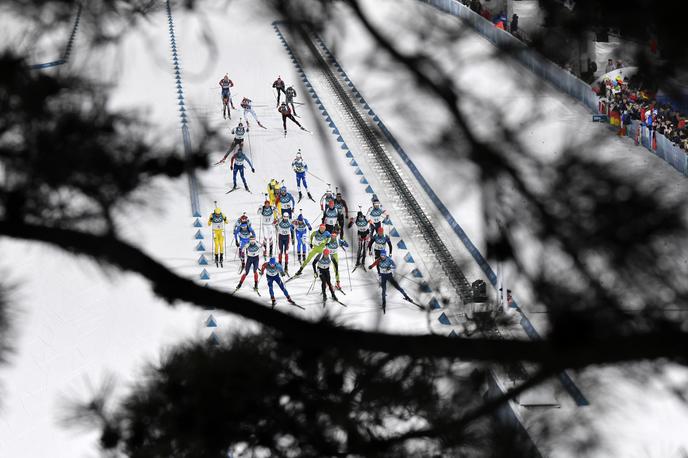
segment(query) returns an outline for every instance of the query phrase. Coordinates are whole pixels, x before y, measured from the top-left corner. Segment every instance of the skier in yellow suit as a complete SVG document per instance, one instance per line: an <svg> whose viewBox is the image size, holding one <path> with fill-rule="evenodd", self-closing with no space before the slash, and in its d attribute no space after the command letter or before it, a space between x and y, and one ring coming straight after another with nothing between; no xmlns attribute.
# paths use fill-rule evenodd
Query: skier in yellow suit
<svg viewBox="0 0 688 458"><path fill-rule="evenodd" d="M227 217L223 214L215 201L216 206L213 213L212 212L208 220L208 226L212 226L213 239L216 267L223 267L223 263L225 239L225 225L227 222Z"/></svg>
<svg viewBox="0 0 688 458"><path fill-rule="evenodd" d="M267 187L268 191L268 196L271 206L276 207L277 209L277 214L280 215L282 214L281 209L281 204L277 198L279 194L281 185L277 180L273 178L269 182Z"/></svg>

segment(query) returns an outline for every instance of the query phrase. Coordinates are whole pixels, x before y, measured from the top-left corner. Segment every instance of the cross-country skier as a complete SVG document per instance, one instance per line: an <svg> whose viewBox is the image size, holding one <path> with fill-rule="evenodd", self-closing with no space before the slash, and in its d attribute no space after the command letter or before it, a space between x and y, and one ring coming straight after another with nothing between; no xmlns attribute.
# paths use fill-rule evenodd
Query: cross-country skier
<svg viewBox="0 0 688 458"><path fill-rule="evenodd" d="M273 236L274 232L273 228L277 221L277 213L276 208L271 205L269 200L265 200L264 205L258 208L258 214L260 215L261 221L260 231L262 239L260 242L263 247L263 255L264 259L267 259L269 249L269 256L272 257L273 253L274 240Z"/></svg>
<svg viewBox="0 0 688 458"><path fill-rule="evenodd" d="M255 169L252 164L250 160L243 152L243 147L240 146L237 152L231 157L230 164L230 168L233 172L233 187L230 192L237 189L237 173L239 173L243 182L245 189L250 192L249 188L246 181L244 171L244 161L246 161L251 168L251 172L255 173Z"/></svg>
<svg viewBox="0 0 688 458"><path fill-rule="evenodd" d="M302 214L298 214L300 215L293 222L295 229L295 240L297 244L296 251L299 264L306 258L306 239L307 231L311 231L312 228L308 220L304 218Z"/></svg>
<svg viewBox="0 0 688 458"><path fill-rule="evenodd" d="M218 165L225 162L226 158L233 152L236 147L243 147L244 136L247 131L248 133L248 128L244 127L241 118L237 126L231 130L232 135L234 135L234 138L228 150L220 161L214 164Z"/></svg>
<svg viewBox="0 0 688 458"><path fill-rule="evenodd" d="M321 224L317 230L311 233L309 241L310 251L294 276L300 276L304 268L317 254L320 254L325 247L330 237L330 233L326 229L325 225Z"/></svg>
<svg viewBox="0 0 688 458"><path fill-rule="evenodd" d="M290 220L292 217L295 204L295 201L291 193L288 192L286 187L282 186L280 189L280 192L278 196L281 214L288 214Z"/></svg>
<svg viewBox="0 0 688 458"><path fill-rule="evenodd" d="M359 208L356 218L350 218L348 226L350 229L354 224L356 229L358 238L358 245L356 262L354 270L360 265L365 271L365 260L367 248L368 238L370 234L370 222Z"/></svg>
<svg viewBox="0 0 688 458"><path fill-rule="evenodd" d="M280 288L290 304L295 305L295 302L291 299L287 290L280 277L285 275L286 273L280 264L276 260L273 256L268 261L264 263L261 268L261 275L266 274L266 276L273 309L276 303L273 288L273 283L276 283Z"/></svg>
<svg viewBox="0 0 688 458"><path fill-rule="evenodd" d="M292 167L296 175L296 183L299 197L298 200L300 202L302 198L301 183L303 183L303 185L306 190L309 199L314 200L309 192L308 187L306 180L306 174L308 170L308 166L303 160L300 148L297 152L296 156L292 163Z"/></svg>
<svg viewBox="0 0 688 458"><path fill-rule="evenodd" d="M331 237L326 245L326 249L330 251L330 257L335 271L336 289L341 290L340 284L339 267L338 248L342 247L341 248L345 250L349 246L347 242L338 238L336 229L331 233Z"/></svg>
<svg viewBox="0 0 688 458"><path fill-rule="evenodd" d="M338 212L338 217L337 221L340 229L340 236L343 240L344 236L344 224L345 220L348 221L349 217L349 212L347 204L345 200L344 200L340 191L336 191L335 206Z"/></svg>
<svg viewBox="0 0 688 458"><path fill-rule="evenodd" d="M240 271L244 269L245 265L244 250L245 247L249 242L252 235L255 239L255 233L253 229L249 227L247 223L242 223L234 232L235 243L237 248L239 248L239 255L241 262L241 267Z"/></svg>
<svg viewBox="0 0 688 458"><path fill-rule="evenodd" d="M330 252L327 248L317 255L312 264L315 278L320 278L323 298L323 307L327 299L326 288L329 288L333 300L338 301L338 300L331 282L330 270L329 269L331 263Z"/></svg>
<svg viewBox="0 0 688 458"><path fill-rule="evenodd" d="M379 199L374 194L372 201L372 207L370 207L367 213L366 217L370 222L373 232L380 228L384 219L386 218L386 212L380 203Z"/></svg>
<svg viewBox="0 0 688 458"><path fill-rule="evenodd" d="M392 246L390 238L384 232L384 228L381 226L377 228L377 232L373 234L368 244L368 253L372 255L374 251L374 258L377 260L380 256L380 252L385 249L385 245L387 245L389 249L389 254L391 257L392 251Z"/></svg>
<svg viewBox="0 0 688 458"><path fill-rule="evenodd" d="M244 97L240 104L244 111L243 117L247 122L247 126L249 126L248 114L251 114L254 118L259 126L265 129L267 128L262 125L258 119L254 109L252 107L252 100L248 99L249 98Z"/></svg>
<svg viewBox="0 0 688 458"><path fill-rule="evenodd" d="M321 198L320 201L320 205L321 211L324 211L325 209L329 204L329 202L334 200L334 196L328 184L328 188Z"/></svg>
<svg viewBox="0 0 688 458"><path fill-rule="evenodd" d="M249 243L245 246L246 262L245 269L235 290L240 289L245 279L250 272L251 268L253 268L254 278L254 290L258 290L258 279L259 261L261 246L257 243L255 235L251 235L249 238Z"/></svg>
<svg viewBox="0 0 688 458"><path fill-rule="evenodd" d="M293 111L294 116L297 116L294 104L294 99L297 95L296 91L295 90L292 86L289 86L286 90L285 94L286 100L288 106L291 105L292 113Z"/></svg>
<svg viewBox="0 0 688 458"><path fill-rule="evenodd" d="M295 118L292 113L290 108L285 104L287 103L283 102L278 106L278 111L282 116L284 134L286 137L287 131L286 120L289 119L293 122L298 126L299 126L301 130L306 131L306 130Z"/></svg>
<svg viewBox="0 0 688 458"><path fill-rule="evenodd" d="M281 185L278 180L273 178L269 182L267 187L268 193L268 197L272 206L276 207L278 211L278 215L281 215L279 201L277 197L280 191Z"/></svg>
<svg viewBox="0 0 688 458"><path fill-rule="evenodd" d="M278 236L278 246L279 254L278 258L281 265L283 256L284 253L284 264L285 272L288 272L288 264L290 240L294 238L294 227L289 218L286 212L282 215L282 219L276 224L276 228Z"/></svg>
<svg viewBox="0 0 688 458"><path fill-rule="evenodd" d="M227 217L223 215L220 208L216 206L213 212L208 219L208 226L212 226L213 244L215 256L214 255L216 267L223 267L225 230L225 225L227 222Z"/></svg>
<svg viewBox="0 0 688 458"><path fill-rule="evenodd" d="M277 93L277 101L276 106L280 106L280 97L281 93L285 93L285 99L287 98L287 94L285 91L285 83L278 74L278 78L273 82L272 87L276 89Z"/></svg>
<svg viewBox="0 0 688 458"><path fill-rule="evenodd" d="M326 230L332 233L337 225L338 217L339 213L335 206L335 200L329 200L327 207L323 210L322 223L326 225Z"/></svg>
<svg viewBox="0 0 688 458"><path fill-rule="evenodd" d="M233 110L235 108L231 99L230 88L234 86L233 80L229 79L228 74L224 74L226 75L218 82L221 88L221 97L223 105L223 118L226 118L228 114L231 120L231 113L228 107L228 102Z"/></svg>
<svg viewBox="0 0 688 458"><path fill-rule="evenodd" d="M235 226L234 224L233 232L237 230L242 224L246 224L249 228L252 228L251 223L246 213L247 212L243 212L241 216L235 221Z"/></svg>
<svg viewBox="0 0 688 458"><path fill-rule="evenodd" d="M380 284L382 291L382 309L384 314L386 311L386 284L388 282L404 296L404 300L414 303L399 284L393 277L393 272L396 266L390 256L387 256L387 252L384 250L380 250L379 257L367 268L371 269L376 266L380 279Z"/></svg>

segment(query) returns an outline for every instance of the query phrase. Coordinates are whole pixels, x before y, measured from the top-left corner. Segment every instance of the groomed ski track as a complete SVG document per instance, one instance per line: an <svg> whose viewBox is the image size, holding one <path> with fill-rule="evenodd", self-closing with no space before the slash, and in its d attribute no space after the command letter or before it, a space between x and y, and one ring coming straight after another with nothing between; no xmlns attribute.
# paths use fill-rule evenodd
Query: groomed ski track
<svg viewBox="0 0 688 458"><path fill-rule="evenodd" d="M269 130L252 125L249 139L244 143L257 171L246 176L253 195L240 190L227 195L230 184L229 167L216 167L197 173L200 217L192 217L188 181L185 177L168 183L156 182L145 194L152 207L126 207L116 218L123 236L179 273L216 288L231 291L239 280L233 246L228 239L225 269L216 269L209 256L211 238L206 222L216 200L232 224L245 210L259 232L257 213L269 178L284 179L289 190L295 192L294 175L289 165L299 147L312 173L342 190L352 212L370 207L369 185L374 187L389 212L398 237L392 237L400 282L410 295L426 305L433 296L420 291L421 283L414 271L428 278L431 273L394 204L375 183L374 171L354 166L300 82L299 74L270 24L276 19L269 11L257 10L254 2L243 0L207 8L202 20L181 11L172 1L173 41L165 4L136 32L124 38L119 52L81 53L78 39L68 64L59 66L60 71L78 70L107 79L116 73L110 106L115 109L144 109L141 113L154 129L150 134L162 143L182 149L180 106L185 110L191 144L198 140L202 121L221 129L225 142L210 154L213 161L219 160L230 140L229 130L238 120L240 111L232 111L232 122L222 120L218 81L227 71L236 84L231 93L236 107L243 95L253 99L258 116ZM71 457L93 456L98 435L62 428L65 401L94 391L106 377L114 376L119 394L135 379L144 363L157 360L161 351L184 338L222 338L223 333L252 326L243 320L225 314L178 305L172 308L154 296L145 282L129 275L103 275L92 263L72 258L57 249L7 240L0 241L5 259L12 260L12 279L18 284L16 305L22 313L17 322L17 350L2 376L6 402L0 417L0 456L36 456ZM357 270L349 281L342 253L341 283L347 294L340 299L348 305L347 309L329 301L326 309L346 325L408 333L447 332L437 320L442 311L421 312L392 289L388 291L388 313L382 317L375 273ZM271 85L278 74L298 91L298 120L315 134L307 134L288 123L289 135L284 139ZM286 285L293 298L307 310L291 308L277 290L278 309L314 320L323 312L318 290L307 294L313 278L310 266L302 277ZM257 306L270 306L264 278L260 285L262 298L251 291L252 275L238 294L257 302ZM297 206L314 225L320 212L318 204L304 200ZM327 186L309 174L309 187L317 201ZM204 42L204 33L217 41L217 55ZM357 142L343 132L343 140L353 147ZM290 272L295 272L294 255L290 251ZM202 253L211 265L198 265ZM200 278L205 268L209 280ZM350 257L347 268L354 268Z"/></svg>

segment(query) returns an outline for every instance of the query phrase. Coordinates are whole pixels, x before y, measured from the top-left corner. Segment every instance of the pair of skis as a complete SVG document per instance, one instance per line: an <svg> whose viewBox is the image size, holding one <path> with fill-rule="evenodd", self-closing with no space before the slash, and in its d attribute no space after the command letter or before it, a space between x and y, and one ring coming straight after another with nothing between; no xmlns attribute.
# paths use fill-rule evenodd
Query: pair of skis
<svg viewBox="0 0 688 458"><path fill-rule="evenodd" d="M298 203L300 203L303 198L303 195L300 191L299 193L299 198L297 202ZM309 192L308 191L307 196L311 201L316 202L313 198Z"/></svg>
<svg viewBox="0 0 688 458"><path fill-rule="evenodd" d="M240 188L236 186L225 193L228 194L240 189ZM250 194L252 194L252 193L249 188L244 188L244 190Z"/></svg>

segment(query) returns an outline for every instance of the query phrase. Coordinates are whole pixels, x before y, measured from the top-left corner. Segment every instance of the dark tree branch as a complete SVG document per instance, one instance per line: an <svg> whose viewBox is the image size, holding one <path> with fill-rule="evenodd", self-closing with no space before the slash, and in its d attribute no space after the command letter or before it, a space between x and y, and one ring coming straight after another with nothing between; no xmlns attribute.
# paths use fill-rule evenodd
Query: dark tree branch
<svg viewBox="0 0 688 458"><path fill-rule="evenodd" d="M445 337L434 335L404 335L348 329L326 322L311 322L277 311L211 288L205 287L176 274L135 247L110 235L96 235L73 230L47 227L31 224L0 221L0 234L14 238L46 242L74 253L86 255L108 263L123 270L137 273L149 280L156 294L170 302L178 300L198 305L209 306L248 318L281 331L306 345L331 345L414 357L455 358L466 360L497 362L532 361L555 370L584 367L589 365L660 358L683 359L688 355L688 333L675 330L639 333L631 335L611 335L555 344L549 341L499 340L480 338Z"/></svg>

